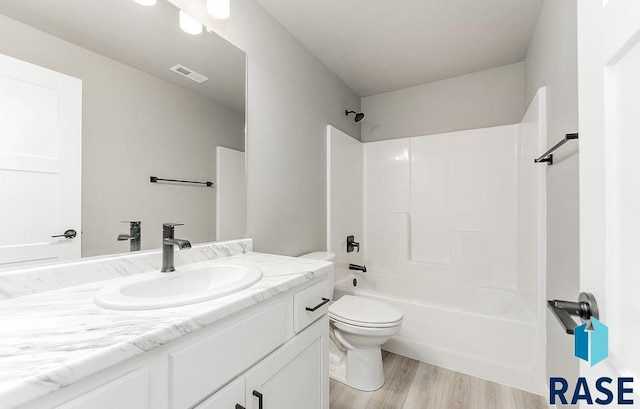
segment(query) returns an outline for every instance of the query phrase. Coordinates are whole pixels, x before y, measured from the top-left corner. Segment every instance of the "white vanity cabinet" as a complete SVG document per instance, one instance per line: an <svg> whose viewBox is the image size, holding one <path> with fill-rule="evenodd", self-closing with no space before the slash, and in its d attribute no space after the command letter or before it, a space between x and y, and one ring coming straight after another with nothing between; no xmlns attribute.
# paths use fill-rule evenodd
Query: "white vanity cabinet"
<svg viewBox="0 0 640 409"><path fill-rule="evenodd" d="M328 384L329 380L328 369L328 338L326 330L329 319L325 316L299 335L288 342L281 348L250 369L244 376L246 380L246 409L325 409L329 408L328 395Z"/></svg>
<svg viewBox="0 0 640 409"><path fill-rule="evenodd" d="M83 409L87 408L96 409L108 409L128 407L145 408L149 408L149 396L148 392L149 374L146 369L141 369L122 377L114 380L59 407L59 409Z"/></svg>
<svg viewBox="0 0 640 409"><path fill-rule="evenodd" d="M240 376L230 384L209 398L204 402L196 407L196 409L240 409L245 408L245 395L246 385L244 376Z"/></svg>
<svg viewBox="0 0 640 409"><path fill-rule="evenodd" d="M180 409L190 408L214 391L276 349L288 339L291 331L286 324L290 306L286 297L269 304L247 317L235 321L225 328L180 347L172 349L169 353L169 381L171 408Z"/></svg>
<svg viewBox="0 0 640 409"><path fill-rule="evenodd" d="M326 294L328 280L323 279L290 291L248 308L222 320L80 381L19 408L22 409L274 409L329 409L328 342L328 304L323 301L322 294Z"/></svg>
<svg viewBox="0 0 640 409"><path fill-rule="evenodd" d="M328 317L322 317L316 323L265 358L227 386L196 407L195 409L295 409L299 408L310 409L328 409L328 363L327 359L328 341L327 331L328 325Z"/></svg>

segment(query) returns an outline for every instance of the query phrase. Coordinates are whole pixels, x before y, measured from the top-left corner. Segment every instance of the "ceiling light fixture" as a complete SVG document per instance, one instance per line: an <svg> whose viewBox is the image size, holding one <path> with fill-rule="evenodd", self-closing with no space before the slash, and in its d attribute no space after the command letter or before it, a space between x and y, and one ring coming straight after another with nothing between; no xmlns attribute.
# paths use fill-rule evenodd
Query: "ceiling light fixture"
<svg viewBox="0 0 640 409"><path fill-rule="evenodd" d="M207 0L206 4L208 13L212 16L217 19L228 19L230 16L230 0Z"/></svg>
<svg viewBox="0 0 640 409"><path fill-rule="evenodd" d="M201 23L196 20L188 14L182 10L180 10L179 15L179 25L182 30L187 33L193 35L197 35L203 32L203 27Z"/></svg>
<svg viewBox="0 0 640 409"><path fill-rule="evenodd" d="M133 0L137 3L144 6L154 6L157 2L157 0Z"/></svg>

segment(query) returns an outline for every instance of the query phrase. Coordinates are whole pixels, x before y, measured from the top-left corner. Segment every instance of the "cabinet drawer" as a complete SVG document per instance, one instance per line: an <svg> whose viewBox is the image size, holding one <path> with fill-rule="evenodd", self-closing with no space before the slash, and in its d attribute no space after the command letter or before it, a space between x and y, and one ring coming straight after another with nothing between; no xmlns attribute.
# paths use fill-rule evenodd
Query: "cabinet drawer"
<svg viewBox="0 0 640 409"><path fill-rule="evenodd" d="M62 405L57 407L57 409L111 409L115 408L122 409L149 409L149 372L145 369L139 370L112 381L96 389Z"/></svg>
<svg viewBox="0 0 640 409"><path fill-rule="evenodd" d="M170 374L170 391L171 409L186 409L201 401L223 385L284 343L287 339L287 311L291 306L289 297L270 305L208 337L188 345L169 354Z"/></svg>
<svg viewBox="0 0 640 409"><path fill-rule="evenodd" d="M296 333L301 331L308 326L327 313L329 303L326 297L328 292L327 287L329 284L326 279L294 294L294 330Z"/></svg>
<svg viewBox="0 0 640 409"><path fill-rule="evenodd" d="M245 378L241 375L240 377L219 391L194 409L235 409L237 404L245 408Z"/></svg>

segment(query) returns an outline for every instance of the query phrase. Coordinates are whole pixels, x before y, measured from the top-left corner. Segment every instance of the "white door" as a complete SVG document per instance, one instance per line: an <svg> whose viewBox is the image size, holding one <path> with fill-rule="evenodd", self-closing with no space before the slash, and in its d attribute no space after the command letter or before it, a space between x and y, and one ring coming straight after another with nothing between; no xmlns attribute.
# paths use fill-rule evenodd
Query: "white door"
<svg viewBox="0 0 640 409"><path fill-rule="evenodd" d="M80 80L0 54L0 269L14 268L32 264L80 258L81 249L81 145L82 85ZM62 235L69 230L68 236L72 236L72 229L78 234L73 238L51 236Z"/></svg>
<svg viewBox="0 0 640 409"><path fill-rule="evenodd" d="M581 363L581 375L592 381L604 375L612 378L634 376L636 393L634 407L640 407L639 387L640 367L640 304L639 300L640 288L640 2L636 0L579 0L578 4L580 156L581 268L581 290L594 293L599 304L600 318L609 328L609 358L592 368L589 363Z"/></svg>

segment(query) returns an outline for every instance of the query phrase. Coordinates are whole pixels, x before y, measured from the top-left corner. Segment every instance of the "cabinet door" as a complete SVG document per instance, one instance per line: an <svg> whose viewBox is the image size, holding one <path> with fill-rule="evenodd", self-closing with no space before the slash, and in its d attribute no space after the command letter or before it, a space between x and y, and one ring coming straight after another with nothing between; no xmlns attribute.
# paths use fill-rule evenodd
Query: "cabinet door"
<svg viewBox="0 0 640 409"><path fill-rule="evenodd" d="M247 409L329 409L328 372L328 317L326 316L292 339L245 374L246 384L246 397Z"/></svg>
<svg viewBox="0 0 640 409"><path fill-rule="evenodd" d="M279 347L288 339L287 325L291 325L284 318L292 308L291 297L285 297L261 309L251 316L237 320L231 325L197 341L173 350L169 354L170 384L170 408L175 409L187 409L192 407L210 394Z"/></svg>
<svg viewBox="0 0 640 409"><path fill-rule="evenodd" d="M237 409L244 408L245 404L245 380L243 376L240 377L213 395L208 399L196 407L195 409Z"/></svg>

